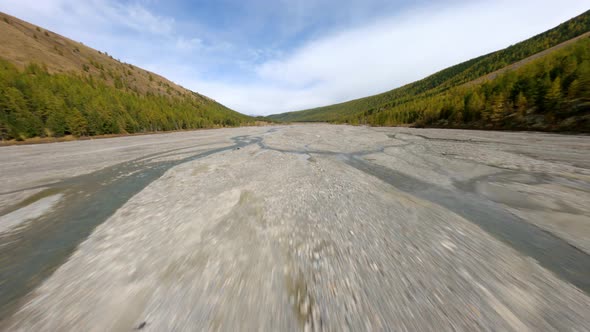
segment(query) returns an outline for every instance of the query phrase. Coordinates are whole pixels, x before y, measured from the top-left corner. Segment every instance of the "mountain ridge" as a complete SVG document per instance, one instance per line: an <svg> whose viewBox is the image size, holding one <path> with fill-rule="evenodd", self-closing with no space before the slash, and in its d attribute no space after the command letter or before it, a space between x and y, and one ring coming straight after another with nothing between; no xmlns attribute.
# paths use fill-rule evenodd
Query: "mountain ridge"
<svg viewBox="0 0 590 332"><path fill-rule="evenodd" d="M231 110L211 98L185 88L157 74L128 63L121 62L108 53L97 50L63 36L4 13L0 12L0 25L3 32L0 36L0 111L0 139L5 140L15 139L22 140L37 136L58 137L66 135L86 136L133 133L231 126L255 123L253 118ZM89 102L96 102L95 109L88 108ZM82 93L85 97L76 99L75 93ZM96 120L109 123L96 124Z"/></svg>
<svg viewBox="0 0 590 332"><path fill-rule="evenodd" d="M439 71L422 79L382 93L339 103L305 110L271 115L267 118L279 121L340 122L356 123L363 113L367 117L409 103L434 96L443 94L450 89L466 84L479 84L494 77L485 77L494 73L499 73L518 62L550 50L558 45L566 46L587 35L590 30L590 10L563 23L554 28L501 50L477 57ZM367 124L384 125L375 122L371 123L369 118ZM390 121L387 125L397 125ZM356 120L351 118L356 116Z"/></svg>

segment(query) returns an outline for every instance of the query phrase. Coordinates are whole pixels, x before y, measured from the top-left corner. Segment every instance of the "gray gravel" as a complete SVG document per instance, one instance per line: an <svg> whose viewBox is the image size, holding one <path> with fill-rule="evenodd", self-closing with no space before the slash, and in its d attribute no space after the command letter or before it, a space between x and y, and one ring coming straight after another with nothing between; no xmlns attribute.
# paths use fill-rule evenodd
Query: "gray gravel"
<svg viewBox="0 0 590 332"><path fill-rule="evenodd" d="M590 300L585 280L590 274L590 137L584 136L395 128L373 128L321 125L296 125L267 128L240 128L22 147L0 148L0 182L7 211L14 208L15 195L57 182L77 184L102 168L121 163L139 163L134 172L162 161L171 168L128 200L93 231L51 275L18 301L18 307L0 325L8 331L129 331L140 326L142 331L257 330L535 331L590 330ZM42 222L50 229L54 219L48 218L19 231L26 237ZM118 180L104 181L107 188ZM201 155L213 148L217 153Z"/></svg>

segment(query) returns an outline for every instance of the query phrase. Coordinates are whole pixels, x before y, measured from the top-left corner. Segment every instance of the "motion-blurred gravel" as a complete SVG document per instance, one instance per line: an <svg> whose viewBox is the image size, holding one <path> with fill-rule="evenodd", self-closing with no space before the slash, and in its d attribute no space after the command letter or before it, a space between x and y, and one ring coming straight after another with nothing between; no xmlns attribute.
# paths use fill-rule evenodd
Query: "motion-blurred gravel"
<svg viewBox="0 0 590 332"><path fill-rule="evenodd" d="M209 148L232 147L231 137L249 135L249 143L177 165L134 196L98 227L54 273L20 301L19 308L0 324L6 331L110 331L281 330L510 331L590 331L590 297L582 276L589 271L590 233L590 137L584 136L393 128L371 128L322 125L295 125L270 128L243 128L229 130L150 136L151 145L166 147L134 154L135 159L152 153L157 160L177 159ZM0 202L49 180L40 176L9 182L15 193L0 195ZM43 164L41 156L34 168L41 175L44 167L62 169L53 179L67 179L68 162ZM109 140L111 146L121 148L141 141L140 137ZM514 237L518 232L540 232L541 240ZM568 263L561 264L548 254L553 249ZM11 172L12 166L1 156L0 168ZM95 152L99 155L123 154L122 150ZM81 150L96 142L73 142ZM103 166L112 165L118 159L105 157ZM491 227L487 216L499 219ZM28 164L26 155L16 161ZM42 154L46 146L36 146Z"/></svg>

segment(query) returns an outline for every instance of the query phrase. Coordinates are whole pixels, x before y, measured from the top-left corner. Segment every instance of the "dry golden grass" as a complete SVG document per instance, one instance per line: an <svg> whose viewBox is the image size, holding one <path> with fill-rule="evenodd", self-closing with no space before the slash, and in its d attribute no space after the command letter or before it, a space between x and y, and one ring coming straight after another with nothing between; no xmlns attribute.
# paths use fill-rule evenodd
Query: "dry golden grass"
<svg viewBox="0 0 590 332"><path fill-rule="evenodd" d="M571 39L552 47L535 54L524 59L509 65L503 68L490 73L469 82L465 83L465 86L470 86L479 84L486 81L490 81L494 79L500 75L504 73L516 70L521 67L527 64L536 59L540 58L574 43L579 40L583 38L590 38L590 31Z"/></svg>

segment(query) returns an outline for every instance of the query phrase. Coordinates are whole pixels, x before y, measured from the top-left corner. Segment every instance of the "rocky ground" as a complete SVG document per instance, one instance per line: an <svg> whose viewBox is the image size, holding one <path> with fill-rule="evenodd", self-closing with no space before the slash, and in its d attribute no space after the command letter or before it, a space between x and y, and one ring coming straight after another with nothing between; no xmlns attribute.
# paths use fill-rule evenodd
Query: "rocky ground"
<svg viewBox="0 0 590 332"><path fill-rule="evenodd" d="M372 128L323 125L298 125L277 127L229 129L4 148L0 149L0 214L12 223L0 238L12 254L0 257L8 284L11 270L29 271L32 263L22 263L38 253L19 250L19 243L28 237L60 237L50 231L65 215L76 223L76 212L71 207L102 199L101 192L114 186L111 196L152 173L154 164L163 169L117 204L108 203L113 213L96 220L86 236L82 236L46 278L38 278L30 292L9 303L0 327L10 331L114 331L271 330L338 330L465 331L590 330L590 257L590 137L542 134L395 128ZM58 197L46 209L47 218L39 217L39 200ZM36 218L26 218L27 207ZM24 222L13 228L20 215ZM46 232L34 232L42 224Z"/></svg>

